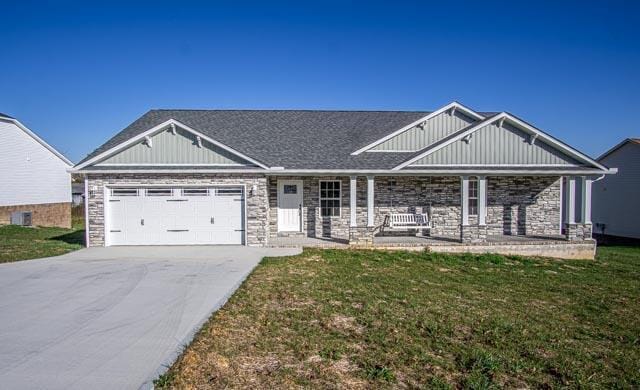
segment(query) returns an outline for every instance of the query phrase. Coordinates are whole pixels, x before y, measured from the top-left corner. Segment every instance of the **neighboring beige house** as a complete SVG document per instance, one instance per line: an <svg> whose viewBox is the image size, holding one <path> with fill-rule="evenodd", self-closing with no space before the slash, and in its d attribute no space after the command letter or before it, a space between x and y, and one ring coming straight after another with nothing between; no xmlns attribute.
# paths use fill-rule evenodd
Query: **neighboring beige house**
<svg viewBox="0 0 640 390"><path fill-rule="evenodd" d="M551 243L580 242L592 249L590 210L591 180L615 171L507 112L477 112L455 102L431 112L396 111L225 110L151 110L78 163L72 172L84 175L87 185L88 242L90 246L173 244L225 244L273 246L286 241L336 243L363 245L391 243L387 235L409 229L420 231L441 242L479 244L522 237L518 242L529 242L540 237L555 237Z"/></svg>
<svg viewBox="0 0 640 390"><path fill-rule="evenodd" d="M4 114L0 114L0 224L7 224L12 222L12 215L14 221L37 226L57 226L67 228L71 227L71 177L68 171L73 165L70 161L16 119Z"/></svg>
<svg viewBox="0 0 640 390"><path fill-rule="evenodd" d="M593 212L594 232L607 235L614 236L640 239L640 209L639 205L640 189L640 138L628 138L606 152L598 158L599 162L608 166L618 167L618 174L613 176L607 176L593 184Z"/></svg>

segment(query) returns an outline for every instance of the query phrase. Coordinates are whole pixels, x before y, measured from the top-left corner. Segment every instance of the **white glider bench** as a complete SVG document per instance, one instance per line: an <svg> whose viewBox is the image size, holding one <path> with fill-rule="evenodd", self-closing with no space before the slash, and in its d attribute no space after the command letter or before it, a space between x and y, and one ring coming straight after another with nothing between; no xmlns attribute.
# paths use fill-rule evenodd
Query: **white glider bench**
<svg viewBox="0 0 640 390"><path fill-rule="evenodd" d="M404 230L417 229L429 229L432 227L430 218L427 213L418 214L404 213L403 214L397 213L393 213L388 216L388 224L387 228L392 231Z"/></svg>

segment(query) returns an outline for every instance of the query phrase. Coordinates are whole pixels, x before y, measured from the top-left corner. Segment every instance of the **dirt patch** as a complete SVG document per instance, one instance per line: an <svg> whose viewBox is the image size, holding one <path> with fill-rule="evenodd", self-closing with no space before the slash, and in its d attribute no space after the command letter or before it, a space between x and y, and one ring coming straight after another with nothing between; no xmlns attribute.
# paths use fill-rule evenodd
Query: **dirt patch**
<svg viewBox="0 0 640 390"><path fill-rule="evenodd" d="M359 334L363 333L364 327L358 324L355 318L347 316L339 315L333 315L327 324L329 328L344 332L353 332Z"/></svg>

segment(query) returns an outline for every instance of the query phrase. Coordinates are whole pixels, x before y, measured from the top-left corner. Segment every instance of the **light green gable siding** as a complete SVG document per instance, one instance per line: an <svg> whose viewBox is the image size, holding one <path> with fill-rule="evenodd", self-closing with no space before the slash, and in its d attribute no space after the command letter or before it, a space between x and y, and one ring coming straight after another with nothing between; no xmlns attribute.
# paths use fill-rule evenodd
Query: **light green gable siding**
<svg viewBox="0 0 640 390"><path fill-rule="evenodd" d="M453 116L448 112L444 112L428 120L424 129L417 127L412 128L372 148L372 150L383 151L417 151L431 144L444 137L470 125L475 120L459 112L455 112Z"/></svg>
<svg viewBox="0 0 640 390"><path fill-rule="evenodd" d="M159 132L151 137L152 147L141 141L100 162L96 165L107 164L198 164L223 165L233 164L254 165L237 156L209 142L202 140L202 147L198 147L195 135L187 131L178 128L175 135L169 130Z"/></svg>
<svg viewBox="0 0 640 390"><path fill-rule="evenodd" d="M529 135L505 123L503 129L493 124L484 127L474 132L468 143L462 140L456 141L428 155L411 165L579 165L579 163L570 157L565 155L538 139L531 145Z"/></svg>

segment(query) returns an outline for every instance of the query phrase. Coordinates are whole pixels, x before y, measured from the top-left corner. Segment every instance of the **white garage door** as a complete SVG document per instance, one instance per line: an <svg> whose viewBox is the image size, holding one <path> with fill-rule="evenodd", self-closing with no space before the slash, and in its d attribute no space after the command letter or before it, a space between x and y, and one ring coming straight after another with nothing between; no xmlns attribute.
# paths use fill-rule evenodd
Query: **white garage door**
<svg viewBox="0 0 640 390"><path fill-rule="evenodd" d="M244 244L244 196L242 187L133 188L114 188L107 189L106 215L107 245L179 245L202 244Z"/></svg>

